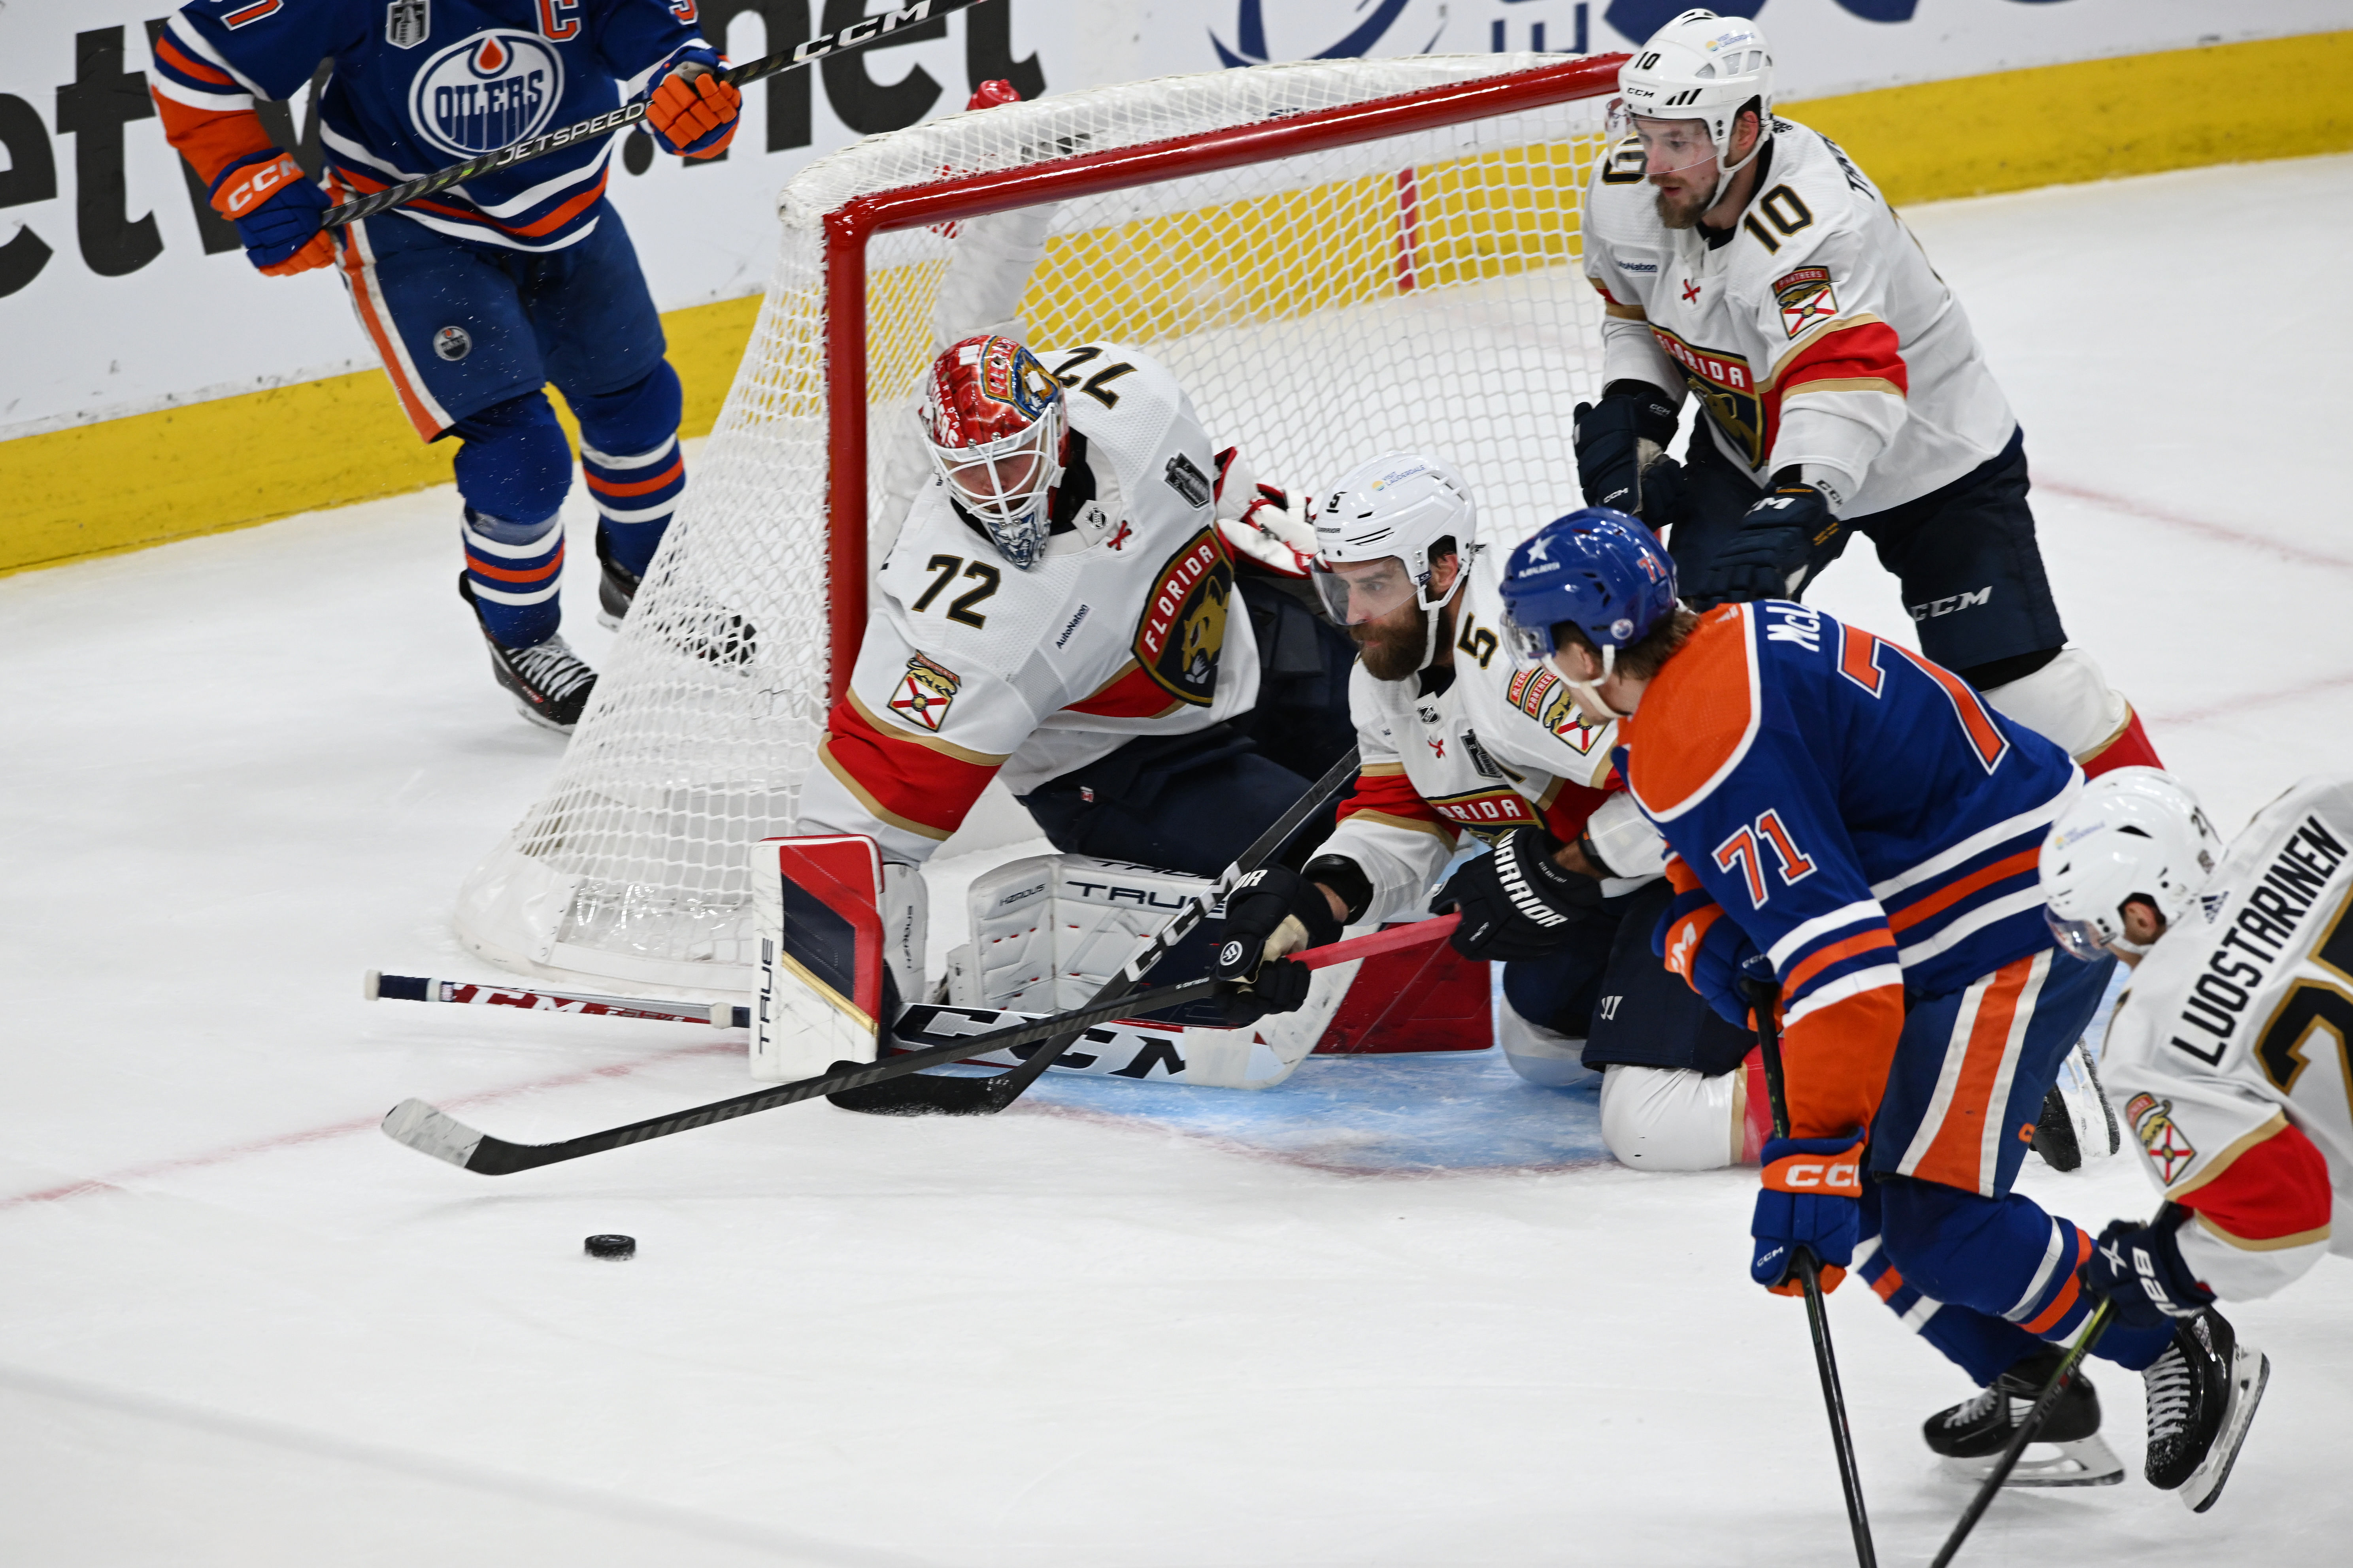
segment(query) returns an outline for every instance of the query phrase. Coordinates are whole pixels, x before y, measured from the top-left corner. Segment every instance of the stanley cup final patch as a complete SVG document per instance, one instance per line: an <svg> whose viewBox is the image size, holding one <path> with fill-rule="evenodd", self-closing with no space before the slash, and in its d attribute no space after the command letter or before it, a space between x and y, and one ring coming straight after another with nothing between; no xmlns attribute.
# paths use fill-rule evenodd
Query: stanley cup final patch
<svg viewBox="0 0 2353 1568"><path fill-rule="evenodd" d="M1775 281L1772 287L1787 335L1793 340L1813 326L1834 319L1839 311L1828 269L1819 266L1799 267Z"/></svg>
<svg viewBox="0 0 2353 1568"><path fill-rule="evenodd" d="M887 705L893 714L929 731L938 732L962 683L959 676L918 653L909 659L904 675Z"/></svg>
<svg viewBox="0 0 2353 1568"><path fill-rule="evenodd" d="M1152 680L1183 702L1204 707L1214 702L1220 656L1234 580L1233 567L1213 527L1202 529L1163 565L1146 600L1133 645L1134 658Z"/></svg>

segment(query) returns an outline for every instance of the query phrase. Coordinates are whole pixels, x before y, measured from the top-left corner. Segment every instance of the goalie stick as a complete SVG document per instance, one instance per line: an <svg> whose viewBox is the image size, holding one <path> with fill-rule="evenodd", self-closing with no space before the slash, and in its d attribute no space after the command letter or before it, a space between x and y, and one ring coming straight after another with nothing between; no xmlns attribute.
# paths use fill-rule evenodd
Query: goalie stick
<svg viewBox="0 0 2353 1568"><path fill-rule="evenodd" d="M385 1117L381 1130L396 1142L478 1173L499 1175L566 1161L877 1082L973 1055L1043 1041L1067 1041L1096 1025L1117 1020L1134 1011L1134 1000L1124 998L870 1064L839 1064L827 1074L551 1144L517 1144L480 1132L420 1100L404 1100ZM1299 954L1293 961L1313 971L1431 941L1449 931L1460 916L1448 916L1349 940ZM1213 997L1223 982L1208 977L1158 992L1148 1000L1156 1011ZM1057 1044L1032 1056L1032 1063L1062 1048Z"/></svg>
<svg viewBox="0 0 2353 1568"><path fill-rule="evenodd" d="M581 141L617 132L645 119L649 106L641 100L332 207L320 218L323 228L345 225L489 173L523 163ZM914 0L837 31L812 37L791 49L716 73L732 85L740 87L818 61L885 42L904 30L966 9L983 0Z"/></svg>
<svg viewBox="0 0 2353 1568"><path fill-rule="evenodd" d="M1876 1568L1875 1551L1862 1491L1851 1430L1829 1331L1824 1293L1820 1281L1818 1260L1807 1247L1794 1247L1793 1262L1802 1281L1811 1338L1859 1567ZM1779 985L1771 980L1749 978L1741 982L1742 994L1752 1004L1775 1137L1788 1139L1790 1127L1779 1041L1778 1021L1774 1010L1779 996Z"/></svg>
<svg viewBox="0 0 2353 1568"><path fill-rule="evenodd" d="M1052 1040L1018 1067L984 1079L952 1077L906 1078L891 1085L846 1089L828 1095L838 1107L864 1113L888 1115L991 1115L1012 1104L1083 1031L1075 1029ZM1302 826L1358 774L1361 764L1358 750L1352 745L1283 815L1246 848L1218 879L1214 894L1220 899L1240 880L1278 853ZM1208 915L1209 899L1195 896L1129 963L1089 1000L1088 1009L1113 1003L1142 987L1144 977ZM1155 1002L1155 1010L1169 1004Z"/></svg>
<svg viewBox="0 0 2353 1568"><path fill-rule="evenodd" d="M371 969L364 977L364 998L510 1007L575 1014L709 1024L717 1028L748 1028L750 1009L744 1005L711 1004L618 996L387 973Z"/></svg>

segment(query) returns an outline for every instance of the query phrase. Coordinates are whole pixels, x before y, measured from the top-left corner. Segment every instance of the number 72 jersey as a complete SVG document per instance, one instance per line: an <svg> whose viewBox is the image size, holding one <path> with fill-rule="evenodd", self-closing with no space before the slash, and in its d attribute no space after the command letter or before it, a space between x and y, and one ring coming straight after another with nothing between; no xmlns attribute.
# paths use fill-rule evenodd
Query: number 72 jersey
<svg viewBox="0 0 2353 1568"><path fill-rule="evenodd" d="M2327 1251L2353 1251L2353 1237L2332 1229L2332 1210L2353 1192L2353 778L2307 777L2270 805L2235 838L2190 912L2163 936L2138 967L2112 1022L2102 1059L2108 1097L2129 1125L2159 1186L2199 1217L2180 1233L2183 1254L2202 1281L2227 1299L2268 1296ZM2317 1149L2327 1167L2325 1185L2295 1145L2298 1134Z"/></svg>
<svg viewBox="0 0 2353 1568"><path fill-rule="evenodd" d="M1000 774L1016 795L1101 758L1135 736L1187 734L1249 710L1257 700L1259 660L1248 615L1235 603L1234 568L1215 521L1215 458L1188 397L1159 363L1125 345L1104 343L1037 352L1063 387L1072 435L1049 542L1030 570L1013 568L979 526L961 516L936 479L917 497L880 574L880 592L844 700L834 707L818 762L804 785L797 830L873 836L888 860L920 864L958 826L991 777Z"/></svg>

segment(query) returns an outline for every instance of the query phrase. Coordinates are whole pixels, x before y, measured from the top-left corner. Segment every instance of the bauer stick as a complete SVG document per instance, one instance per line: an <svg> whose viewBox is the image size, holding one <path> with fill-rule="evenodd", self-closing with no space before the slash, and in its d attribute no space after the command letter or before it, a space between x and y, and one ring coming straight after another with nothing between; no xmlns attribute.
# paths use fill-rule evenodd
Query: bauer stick
<svg viewBox="0 0 2353 1568"><path fill-rule="evenodd" d="M1134 1015L1134 1002L1124 998L869 1064L839 1064L823 1075L554 1143L533 1145L512 1143L472 1129L420 1100L405 1100L386 1115L381 1129L395 1142L470 1171L493 1176L566 1161L877 1082L976 1055L1045 1041L1051 1043L1032 1054L1030 1063L1052 1056L1090 1027ZM1451 931L1459 915L1384 931L1303 952L1292 960L1313 971L1431 942ZM1155 1011L1212 998L1225 983L1212 976L1157 992L1146 1000Z"/></svg>
<svg viewBox="0 0 2353 1568"><path fill-rule="evenodd" d="M1947 1568L2020 1460L2056 1404L2062 1391L2101 1337L2113 1319L2113 1303L2105 1298L2093 1311L2079 1335L2032 1405L1933 1562L1932 1568ZM2167 1201L2151 1222L2151 1229L2179 1215L2179 1206Z"/></svg>
<svg viewBox="0 0 2353 1568"><path fill-rule="evenodd" d="M586 140L615 133L645 119L649 106L641 100L334 206L321 217L322 228L345 225L489 173L512 166ZM826 58L877 45L911 27L967 9L982 0L913 0L909 4L861 20L838 31L810 37L792 49L715 73L738 88Z"/></svg>
<svg viewBox="0 0 2353 1568"><path fill-rule="evenodd" d="M872 1115L990 1115L1012 1104L1080 1034L1073 1028L1018 1067L985 1079L950 1077L908 1078L888 1089L848 1089L828 1095L838 1106ZM1214 896L1219 899L1240 880L1278 853L1301 827L1356 776L1361 765L1358 750L1353 746L1219 877ZM1140 988L1145 975L1208 916L1210 898L1196 896L1114 976L1088 1001L1088 1010L1113 1003ZM1155 1000L1155 1011L1175 1005Z"/></svg>
<svg viewBox="0 0 2353 1568"><path fill-rule="evenodd" d="M1865 1509L1848 1419L1831 1339L1817 1260L1810 1249L1800 1245L1792 1247L1792 1261L1802 1280L1811 1339L1860 1568L1876 1568L1876 1557ZM1788 1138L1790 1124L1787 1102L1776 1007L1779 986L1771 981L1746 978L1740 983L1743 994L1752 1004L1776 1138Z"/></svg>

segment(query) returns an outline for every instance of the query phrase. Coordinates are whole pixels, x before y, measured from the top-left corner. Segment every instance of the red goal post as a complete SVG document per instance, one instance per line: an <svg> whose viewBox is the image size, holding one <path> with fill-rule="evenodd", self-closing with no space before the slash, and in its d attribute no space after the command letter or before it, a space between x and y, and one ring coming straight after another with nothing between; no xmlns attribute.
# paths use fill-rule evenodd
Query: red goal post
<svg viewBox="0 0 2353 1568"><path fill-rule="evenodd" d="M1199 174L1345 146L1388 136L1614 92L1624 54L1573 59L1512 74L1108 151L857 197L825 216L826 376L830 396L828 414L829 596L828 704L842 699L866 621L868 569L868 245L873 236L1155 183L1176 174ZM1411 171L1400 174L1409 197ZM1411 289L1409 270L1399 285Z"/></svg>

